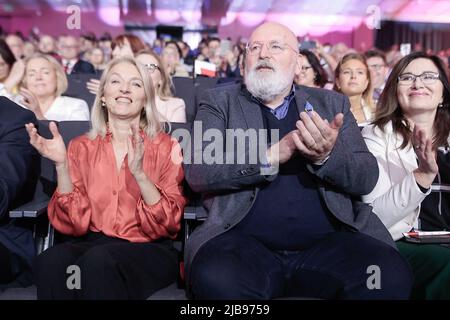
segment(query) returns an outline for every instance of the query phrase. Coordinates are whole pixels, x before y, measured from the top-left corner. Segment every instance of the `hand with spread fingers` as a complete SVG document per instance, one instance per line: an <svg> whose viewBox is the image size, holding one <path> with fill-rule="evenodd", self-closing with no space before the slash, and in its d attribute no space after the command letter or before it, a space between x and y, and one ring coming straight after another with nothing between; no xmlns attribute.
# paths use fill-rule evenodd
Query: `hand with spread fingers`
<svg viewBox="0 0 450 320"><path fill-rule="evenodd" d="M343 124L343 114L341 113L337 114L331 123L323 119L313 110L309 115L305 112L301 112L300 119L296 124L298 130L296 130L293 136L293 140L300 154L314 163L320 163L326 160L330 154L336 142L339 131Z"/></svg>
<svg viewBox="0 0 450 320"><path fill-rule="evenodd" d="M143 168L144 142L144 138L140 134L138 125L132 125L131 128L132 133L128 139L128 166L130 171L136 179L137 179L145 175Z"/></svg>
<svg viewBox="0 0 450 320"><path fill-rule="evenodd" d="M433 182L438 172L438 166L436 160L436 150L433 150L433 142L431 138L427 136L424 130L417 125L415 125L413 130L412 143L419 162L418 168L413 172L417 182L424 188L429 188Z"/></svg>
<svg viewBox="0 0 450 320"><path fill-rule="evenodd" d="M30 123L25 125L25 126L30 138L30 143L42 156L54 161L56 166L64 165L67 160L66 153L67 155L65 144L56 126L55 122L50 122L49 127L53 137L52 139L46 139L38 134L34 124Z"/></svg>

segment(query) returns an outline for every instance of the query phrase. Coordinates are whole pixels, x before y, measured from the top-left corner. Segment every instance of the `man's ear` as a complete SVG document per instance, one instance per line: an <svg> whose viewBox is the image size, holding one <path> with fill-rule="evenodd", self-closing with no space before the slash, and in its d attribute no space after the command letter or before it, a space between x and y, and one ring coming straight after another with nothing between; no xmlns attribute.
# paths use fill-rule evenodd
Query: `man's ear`
<svg viewBox="0 0 450 320"><path fill-rule="evenodd" d="M298 76L301 72L303 63L302 61L302 57L304 57L300 54L298 54L296 58L295 69L295 75Z"/></svg>

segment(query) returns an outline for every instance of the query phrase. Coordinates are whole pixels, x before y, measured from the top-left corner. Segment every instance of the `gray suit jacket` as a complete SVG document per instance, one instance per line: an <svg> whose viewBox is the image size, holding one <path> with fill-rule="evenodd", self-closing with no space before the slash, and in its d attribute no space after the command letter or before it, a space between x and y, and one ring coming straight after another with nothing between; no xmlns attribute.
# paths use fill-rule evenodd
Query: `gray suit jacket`
<svg viewBox="0 0 450 320"><path fill-rule="evenodd" d="M394 247L394 243L389 233L377 216L372 212L371 207L359 201L360 196L371 192L377 182L379 173L376 159L367 149L355 120L349 108L350 104L345 96L328 90L311 88L301 86L296 88L295 95L296 103L300 113L308 101L320 116L331 122L337 113L342 112L344 116L344 123L329 159L321 166L308 165L308 169L318 178L320 193L330 211L348 230L365 233ZM229 230L244 218L252 206L258 194L260 182L276 178L260 174L261 162L255 164L186 164L185 169L186 180L194 191L202 194L208 214L207 220L190 235L185 248L185 257L186 275L189 282L190 266L200 247L213 238ZM245 130L251 128L263 130L264 126L260 106L251 99L247 91L239 85L231 85L206 91L200 103L195 121L201 121L203 132L212 128L218 129L226 137L225 130L240 128ZM192 155L201 153L211 142L191 143L193 147Z"/></svg>

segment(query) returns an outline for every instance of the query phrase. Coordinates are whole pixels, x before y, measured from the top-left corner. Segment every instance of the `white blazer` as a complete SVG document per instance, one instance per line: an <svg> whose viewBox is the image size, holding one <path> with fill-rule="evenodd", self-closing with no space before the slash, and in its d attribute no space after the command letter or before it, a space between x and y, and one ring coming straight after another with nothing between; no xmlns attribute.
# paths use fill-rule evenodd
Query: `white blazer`
<svg viewBox="0 0 450 320"><path fill-rule="evenodd" d="M404 149L399 149L403 140L402 136L394 132L392 123L388 123L385 127L385 133L373 125L367 126L362 130L362 134L369 149L376 158L378 163L379 171L379 176L377 184L371 193L362 197L363 201L372 205L374 212L386 226L391 234L394 240L402 238L402 233L410 231L413 227L418 229L418 218L420 211L420 205L426 196L431 193L431 188L424 194L420 189L416 182L413 172L418 167L417 162L417 157L411 145L407 145Z"/></svg>
<svg viewBox="0 0 450 320"><path fill-rule="evenodd" d="M90 117L89 107L85 101L80 99L64 96L58 96L44 115L45 118L49 120L60 121L89 121Z"/></svg>

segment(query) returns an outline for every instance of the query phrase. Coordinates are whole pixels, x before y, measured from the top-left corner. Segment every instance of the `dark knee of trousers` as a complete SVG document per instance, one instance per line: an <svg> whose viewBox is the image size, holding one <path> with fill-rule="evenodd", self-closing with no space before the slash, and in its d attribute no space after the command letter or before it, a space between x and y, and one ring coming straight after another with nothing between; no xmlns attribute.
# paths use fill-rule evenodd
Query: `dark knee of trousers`
<svg viewBox="0 0 450 320"><path fill-rule="evenodd" d="M191 292L194 299L232 300L239 299L270 299L270 289L261 284L261 279L257 279L240 265L233 260L229 261L218 259L208 259L208 257L203 257L192 264L190 283Z"/></svg>
<svg viewBox="0 0 450 320"><path fill-rule="evenodd" d="M116 261L105 246L97 246L90 249L77 259L75 263L80 269L84 277L88 279L98 279L103 277L107 273L113 271Z"/></svg>
<svg viewBox="0 0 450 320"><path fill-rule="evenodd" d="M378 251L374 254L372 264L367 266L366 273L366 277L362 279L362 281L368 295L363 297L378 299L399 299L404 300L410 298L413 282L413 274L411 268L407 262L398 251L390 247L386 247L386 249Z"/></svg>
<svg viewBox="0 0 450 320"><path fill-rule="evenodd" d="M380 264L381 271L382 277L385 277L383 284L388 287L388 290L393 291L394 298L405 299L409 299L414 280L412 269L407 261L396 249L390 248L389 252L385 256Z"/></svg>
<svg viewBox="0 0 450 320"><path fill-rule="evenodd" d="M215 262L207 262L202 259L202 261L193 265L191 275L191 288L195 299L226 299L225 297L237 295L235 284L235 277L231 274L235 268L219 267Z"/></svg>

